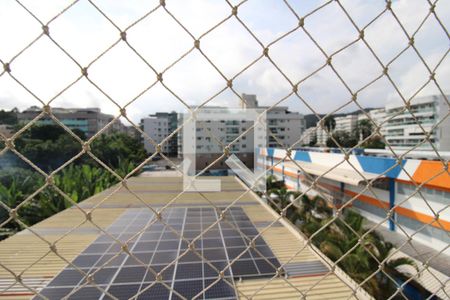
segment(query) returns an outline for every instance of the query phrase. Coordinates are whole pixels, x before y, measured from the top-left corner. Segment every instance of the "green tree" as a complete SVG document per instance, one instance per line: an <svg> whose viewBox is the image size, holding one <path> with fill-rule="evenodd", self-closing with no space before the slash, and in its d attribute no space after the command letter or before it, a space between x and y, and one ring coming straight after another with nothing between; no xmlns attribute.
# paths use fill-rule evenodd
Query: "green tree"
<svg viewBox="0 0 450 300"><path fill-rule="evenodd" d="M360 120L357 125L355 132L355 135L358 140L359 140L360 137L362 137L362 141L371 135L373 130L372 123L370 120Z"/></svg>
<svg viewBox="0 0 450 300"><path fill-rule="evenodd" d="M314 136L310 142L308 146L312 147L316 145L317 143L317 137Z"/></svg>
<svg viewBox="0 0 450 300"><path fill-rule="evenodd" d="M340 146L345 148L349 148L353 147L357 145L358 141L355 137L344 131L337 131L332 134L333 140L331 137L327 139L326 145L329 147L338 147Z"/></svg>
<svg viewBox="0 0 450 300"><path fill-rule="evenodd" d="M17 112L18 112L17 109L13 109L10 111L0 110L0 124L14 125L18 123Z"/></svg>
<svg viewBox="0 0 450 300"><path fill-rule="evenodd" d="M114 133L102 135L95 139L91 146L92 153L109 166L114 169L118 169L122 161L128 161L136 166L143 162L147 156L143 143L138 139L123 133Z"/></svg>
<svg viewBox="0 0 450 300"><path fill-rule="evenodd" d="M331 115L329 116L327 116L324 120L324 125L328 132L332 132L335 128L336 126L336 122L333 116Z"/></svg>
<svg viewBox="0 0 450 300"><path fill-rule="evenodd" d="M17 150L32 162L45 171L50 171L56 169L81 151L81 144L75 139L67 133L61 127L54 125L46 125L40 126L33 127L16 140L15 143ZM26 163L17 159L19 166L28 167Z"/></svg>
<svg viewBox="0 0 450 300"><path fill-rule="evenodd" d="M300 230L308 237L312 239L313 244L333 261L339 260L338 266L359 283L365 281L363 288L377 299L388 299L397 291L398 285L395 280L408 280L409 274L399 272L398 267L406 265L417 267L411 259L404 257L389 259L394 247L391 243L385 241L374 231L369 232L364 226L364 217L351 209L345 209L343 214L337 218L333 217L333 211L322 197L311 198L303 194L298 204L292 205L293 209L286 211L286 217L299 226ZM282 210L293 200L288 196L289 192L283 187L277 192L273 182L273 178L269 178L268 185L272 187L271 192L276 196L271 206L278 211ZM419 290L424 299L429 297L429 293L414 280L410 282ZM383 273L379 271L380 262L384 262ZM296 193L294 199L300 196ZM393 299L404 298L400 296Z"/></svg>
<svg viewBox="0 0 450 300"><path fill-rule="evenodd" d="M363 149L364 148L377 149L383 149L385 148L385 144L380 137L376 136L369 139L369 140L362 144Z"/></svg>
<svg viewBox="0 0 450 300"><path fill-rule="evenodd" d="M0 201L9 208L13 209L17 207L31 194L44 184L43 177L29 170L18 168L8 168L0 171ZM0 221L3 225L0 231L0 240L14 234L18 231L23 229L21 225L15 221L9 218L9 211L2 205L0 208ZM26 224L28 224L26 218L19 218Z"/></svg>

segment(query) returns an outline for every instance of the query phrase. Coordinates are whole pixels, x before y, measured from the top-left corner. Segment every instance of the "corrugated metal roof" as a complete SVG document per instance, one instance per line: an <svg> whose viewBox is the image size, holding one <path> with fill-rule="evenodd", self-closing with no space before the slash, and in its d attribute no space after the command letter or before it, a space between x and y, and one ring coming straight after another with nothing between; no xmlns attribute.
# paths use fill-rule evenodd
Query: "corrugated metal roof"
<svg viewBox="0 0 450 300"><path fill-rule="evenodd" d="M333 180L340 182L346 183L352 185L357 186L361 183L365 182L378 177L385 177L382 175L359 171L354 170L346 168L341 168L338 166L332 169L328 166L315 163L297 161L295 162L285 162L285 168L290 168L296 170L304 171L310 174ZM297 163L301 168L301 169L296 165Z"/></svg>
<svg viewBox="0 0 450 300"><path fill-rule="evenodd" d="M318 256L305 245L305 241L291 228L286 227L285 223L281 226L270 226L278 216L269 208L252 192L247 192L242 183L233 177L213 177L222 181L223 192L210 193L188 193L178 196L182 189L182 179L178 177L140 177L129 179L127 186L133 193L118 185L79 204L87 212L91 212L92 224L86 217L85 213L76 207L65 210L31 227L31 231L27 230L0 242L0 277L1 299L27 299L33 295L30 291L15 283L16 279L6 268L17 275L20 274L21 280L32 288L38 290L44 286L95 239L99 236L99 229L95 224L104 229L113 223L119 215L129 207L136 206L162 207L170 202L177 206L194 206L228 205L241 206L253 223L259 224L258 229L281 263L296 263L320 260ZM324 279L308 293L308 298L319 298L347 299L353 291L340 278L331 273L327 276L316 276L297 278L276 278L257 296L263 299L284 299L293 298L297 299L302 296L292 286L305 289ZM249 295L269 279L247 279L237 284L237 289L241 296ZM52 251L50 245L54 243L56 252ZM38 233L45 241L33 234Z"/></svg>

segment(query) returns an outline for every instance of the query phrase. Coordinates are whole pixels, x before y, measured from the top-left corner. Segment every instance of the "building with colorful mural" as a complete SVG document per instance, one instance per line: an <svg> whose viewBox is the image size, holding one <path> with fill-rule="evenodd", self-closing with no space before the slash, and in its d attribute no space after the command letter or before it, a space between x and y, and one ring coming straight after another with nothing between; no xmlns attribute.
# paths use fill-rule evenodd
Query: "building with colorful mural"
<svg viewBox="0 0 450 300"><path fill-rule="evenodd" d="M279 179L283 178L287 187L292 190L296 190L313 194L319 194L329 200L330 205L337 209L343 206L352 207L357 210L370 221L381 224L390 230L405 235L414 235L414 239L431 247L438 251L445 249L443 253L450 254L448 247L450 240L450 177L448 163L434 160L406 159L401 159L393 157L382 157L336 153L301 151L292 151L289 157L286 151L281 149L268 148L260 150L258 162L258 167L262 167L265 156L266 169Z"/></svg>

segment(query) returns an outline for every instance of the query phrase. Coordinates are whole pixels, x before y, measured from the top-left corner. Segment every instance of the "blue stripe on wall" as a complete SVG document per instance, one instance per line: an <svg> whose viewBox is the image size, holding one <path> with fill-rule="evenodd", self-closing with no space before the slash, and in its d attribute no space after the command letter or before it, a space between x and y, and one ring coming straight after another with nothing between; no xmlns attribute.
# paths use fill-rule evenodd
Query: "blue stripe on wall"
<svg viewBox="0 0 450 300"><path fill-rule="evenodd" d="M395 185L395 181L393 178L389 178L389 208L391 209L394 207L395 203L395 191L396 193ZM389 220L389 228L391 231L395 231L395 221L394 223L395 215L395 211L394 213L390 219Z"/></svg>
<svg viewBox="0 0 450 300"><path fill-rule="evenodd" d="M365 172L380 174L386 172L386 170L390 169L385 175L386 177L393 178L397 178L401 171L406 161L402 159L401 166L396 164L397 160L390 158L377 157L361 156L356 156L361 166ZM395 165L395 168L389 169Z"/></svg>
<svg viewBox="0 0 450 300"><path fill-rule="evenodd" d="M297 150L295 153L294 160L299 161L311 162L311 158L309 154L309 152Z"/></svg>

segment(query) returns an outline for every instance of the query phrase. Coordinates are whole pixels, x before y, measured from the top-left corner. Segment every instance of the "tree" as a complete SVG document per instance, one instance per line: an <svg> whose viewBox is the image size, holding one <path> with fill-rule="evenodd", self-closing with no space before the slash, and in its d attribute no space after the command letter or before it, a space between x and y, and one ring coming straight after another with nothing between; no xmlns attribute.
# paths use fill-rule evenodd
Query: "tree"
<svg viewBox="0 0 450 300"><path fill-rule="evenodd" d="M141 141L124 133L115 133L111 134L104 134L95 139L91 146L92 153L114 170L120 167L121 161L127 161L132 163L136 166L143 162L147 156L145 149Z"/></svg>
<svg viewBox="0 0 450 300"><path fill-rule="evenodd" d="M326 146L336 148L340 146L340 147L349 148L353 147L357 145L358 141L355 137L344 131L337 131L332 134L333 140L331 137L327 139Z"/></svg>
<svg viewBox="0 0 450 300"><path fill-rule="evenodd" d="M311 147L316 145L317 143L317 138L318 137L314 136L309 143L310 148Z"/></svg>
<svg viewBox="0 0 450 300"><path fill-rule="evenodd" d="M357 125L355 133L357 139L359 140L361 136L362 141L371 135L373 130L372 123L368 120L360 120Z"/></svg>
<svg viewBox="0 0 450 300"><path fill-rule="evenodd" d="M13 109L10 111L0 110L0 124L14 125L18 123L17 113L17 109Z"/></svg>
<svg viewBox="0 0 450 300"><path fill-rule="evenodd" d="M336 126L336 122L333 116L331 115L329 116L327 116L324 120L324 125L328 132L332 132L335 128Z"/></svg>
<svg viewBox="0 0 450 300"><path fill-rule="evenodd" d="M32 162L44 171L50 171L56 169L81 151L81 144L61 127L57 125L37 125L32 127L23 134L15 141L16 149ZM17 160L18 166L25 167L30 167L26 163L20 160Z"/></svg>
<svg viewBox="0 0 450 300"><path fill-rule="evenodd" d="M418 269L413 260L406 257L388 259L392 253L394 247L391 243L386 241L374 231L368 231L364 226L365 218L357 212L346 208L338 218L334 217L332 210L324 199L318 196L311 198L306 195L301 196L299 203L294 203L288 210L284 208L292 203L292 197L297 198L300 194L290 195L284 186L276 190L274 178L268 178L267 186L272 187L271 192L275 195L269 204L277 211L285 210L286 216L292 223L296 224L305 235L310 238L316 247L333 261L339 260L338 265L358 283L365 281L362 287L377 299L388 299L396 292L399 282L408 280L410 275L399 270L400 266L410 265ZM415 286L423 298L427 298L430 294L413 279L410 283ZM383 273L378 269L382 261Z"/></svg>
<svg viewBox="0 0 450 300"><path fill-rule="evenodd" d="M362 144L363 149L364 148L377 149L383 149L385 148L385 144L380 137L376 136L369 139L369 140Z"/></svg>

